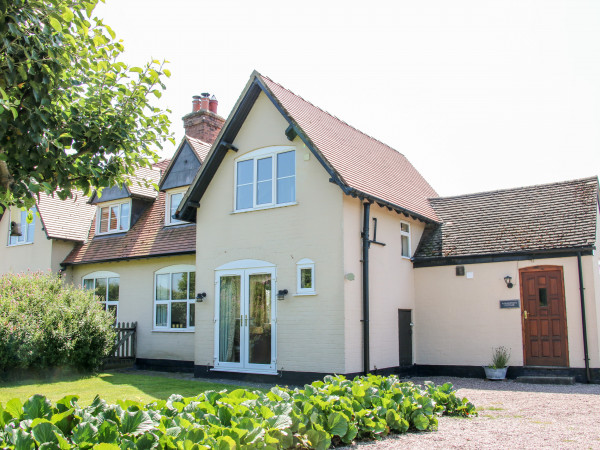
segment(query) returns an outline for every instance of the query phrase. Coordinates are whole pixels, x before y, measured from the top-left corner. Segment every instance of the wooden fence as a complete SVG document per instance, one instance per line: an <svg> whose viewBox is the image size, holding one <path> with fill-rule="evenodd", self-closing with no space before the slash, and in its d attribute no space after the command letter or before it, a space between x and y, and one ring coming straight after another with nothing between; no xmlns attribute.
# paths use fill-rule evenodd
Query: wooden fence
<svg viewBox="0 0 600 450"><path fill-rule="evenodd" d="M116 334L115 347L114 353L105 360L104 364L104 368L109 368L127 366L135 363L136 355L136 336L137 322L118 322L115 327Z"/></svg>

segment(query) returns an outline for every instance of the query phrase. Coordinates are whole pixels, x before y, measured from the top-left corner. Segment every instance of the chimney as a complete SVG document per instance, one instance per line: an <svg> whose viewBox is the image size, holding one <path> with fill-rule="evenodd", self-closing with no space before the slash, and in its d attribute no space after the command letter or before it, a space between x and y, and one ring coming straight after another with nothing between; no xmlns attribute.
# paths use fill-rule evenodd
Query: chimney
<svg viewBox="0 0 600 450"><path fill-rule="evenodd" d="M212 144L218 135L225 121L225 119L217 114L218 101L214 95L212 96L208 93L202 93L200 96L196 95L192 97L192 112L186 115L182 118L184 123L185 135L198 139L207 143Z"/></svg>

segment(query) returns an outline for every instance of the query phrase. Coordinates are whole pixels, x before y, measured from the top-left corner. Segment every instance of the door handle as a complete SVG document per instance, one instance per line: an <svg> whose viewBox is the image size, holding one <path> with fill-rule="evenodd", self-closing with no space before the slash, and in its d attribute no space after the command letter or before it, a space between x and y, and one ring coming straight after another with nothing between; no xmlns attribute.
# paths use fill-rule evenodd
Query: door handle
<svg viewBox="0 0 600 450"><path fill-rule="evenodd" d="M528 316L528 313L525 309L523 313L524 320L527 320Z"/></svg>

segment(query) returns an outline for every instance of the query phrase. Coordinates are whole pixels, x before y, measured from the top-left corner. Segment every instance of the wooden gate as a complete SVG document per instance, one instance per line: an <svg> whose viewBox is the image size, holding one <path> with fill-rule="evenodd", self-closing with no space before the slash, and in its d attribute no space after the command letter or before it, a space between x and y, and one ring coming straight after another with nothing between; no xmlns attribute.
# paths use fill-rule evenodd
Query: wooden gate
<svg viewBox="0 0 600 450"><path fill-rule="evenodd" d="M124 322L120 323L118 322L115 327L116 335L114 353L105 360L104 368L109 368L127 366L135 363L136 355L136 336L137 322Z"/></svg>

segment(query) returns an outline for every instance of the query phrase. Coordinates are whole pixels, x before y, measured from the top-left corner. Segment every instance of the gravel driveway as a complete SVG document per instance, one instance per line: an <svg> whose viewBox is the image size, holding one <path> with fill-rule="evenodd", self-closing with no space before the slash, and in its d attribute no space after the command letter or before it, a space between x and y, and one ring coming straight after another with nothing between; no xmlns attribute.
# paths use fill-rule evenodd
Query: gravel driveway
<svg viewBox="0 0 600 450"><path fill-rule="evenodd" d="M400 448L421 449L456 448L477 449L536 449L543 448L566 449L600 449L600 385L582 385L566 386L523 384L512 381L489 381L478 379L432 377L426 378L438 384L451 381L461 397L467 397L477 408L480 416L468 419L443 417L439 421L438 432L412 433L389 437L379 442L361 443L348 448L359 450ZM412 378L413 382L421 385L425 378Z"/></svg>

